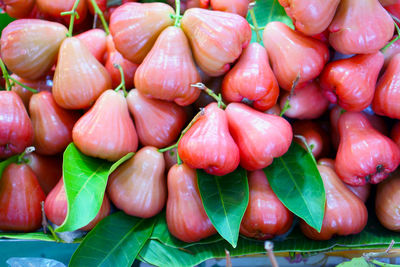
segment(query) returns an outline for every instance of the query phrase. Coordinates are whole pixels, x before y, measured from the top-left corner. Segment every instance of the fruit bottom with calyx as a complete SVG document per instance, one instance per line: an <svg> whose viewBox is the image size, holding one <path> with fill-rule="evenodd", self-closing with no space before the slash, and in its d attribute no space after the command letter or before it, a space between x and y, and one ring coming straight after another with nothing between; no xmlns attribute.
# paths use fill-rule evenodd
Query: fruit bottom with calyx
<svg viewBox="0 0 400 267"><path fill-rule="evenodd" d="M228 267L239 256L267 255L271 264L277 266L276 257L286 257L288 262L299 261L310 263L312 255L341 256L355 259L342 265L373 264L384 267L381 257L398 257L400 245L400 170L400 109L397 103L400 99L400 0L354 0L314 1L308 0L211 0L163 1L49 0L5 1L0 4L4 12L0 16L1 33L0 148L0 245L21 263L28 256L48 256L73 266L130 266L141 261L158 266L193 266L210 259L224 258ZM31 244L68 251L63 255L22 253ZM14 240L36 240L31 243ZM330 259L325 257L318 264Z"/></svg>

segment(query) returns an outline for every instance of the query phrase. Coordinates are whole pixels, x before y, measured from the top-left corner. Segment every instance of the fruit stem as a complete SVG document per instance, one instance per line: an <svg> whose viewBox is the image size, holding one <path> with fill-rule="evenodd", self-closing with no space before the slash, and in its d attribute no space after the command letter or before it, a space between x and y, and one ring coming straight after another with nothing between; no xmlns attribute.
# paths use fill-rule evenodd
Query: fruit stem
<svg viewBox="0 0 400 267"><path fill-rule="evenodd" d="M305 145L307 149L307 151L311 156L315 164L317 165L317 162L312 152L312 148L314 147L310 147L305 137L301 135L295 135L293 136L303 142L304 146Z"/></svg>
<svg viewBox="0 0 400 267"><path fill-rule="evenodd" d="M76 0L74 3L74 4L71 11L61 12L61 16L69 15L71 16L70 19L69 29L67 35L67 37L72 37L73 30L75 17L78 19L79 19L79 15L77 11L76 10L78 5L80 1L81 0Z"/></svg>
<svg viewBox="0 0 400 267"><path fill-rule="evenodd" d="M9 79L13 81L13 83L15 83L28 90L29 91L33 92L34 93L38 93L38 90L34 89L23 84L11 76L9 76Z"/></svg>
<svg viewBox="0 0 400 267"><path fill-rule="evenodd" d="M3 77L5 79L6 85L6 90L11 90L12 85L11 87L10 77L4 63L0 57L0 67L2 71Z"/></svg>
<svg viewBox="0 0 400 267"><path fill-rule="evenodd" d="M279 267L277 260L274 254L273 249L274 246L272 242L270 241L265 241L264 246L264 248L266 251L272 267Z"/></svg>
<svg viewBox="0 0 400 267"><path fill-rule="evenodd" d="M259 28L256 18L254 10L254 6L256 5L256 2L251 2L249 5L249 13L253 23L253 25L252 29L255 31L256 35L256 40L259 44L262 40L260 33L261 28Z"/></svg>
<svg viewBox="0 0 400 267"><path fill-rule="evenodd" d="M44 209L44 201L41 202L42 219L42 223L43 231L46 235L46 227L50 231L53 237L56 242L61 242L61 240L56 234L54 230L51 225L47 222L47 220Z"/></svg>
<svg viewBox="0 0 400 267"><path fill-rule="evenodd" d="M226 262L226 267L232 267L231 257L230 256L230 252L226 249L225 248Z"/></svg>
<svg viewBox="0 0 400 267"><path fill-rule="evenodd" d="M383 53L394 43L398 40L400 39L400 29L396 22L396 21L394 18L394 22L395 28L396 28L397 36L391 41L383 48L381 50L382 54ZM392 17L395 18L393 15ZM398 20L397 17L396 19Z"/></svg>
<svg viewBox="0 0 400 267"><path fill-rule="evenodd" d="M28 147L18 156L17 160L17 164L27 163L26 159L24 159L24 156L27 154L29 154L35 151L35 147L31 146L29 147Z"/></svg>
<svg viewBox="0 0 400 267"><path fill-rule="evenodd" d="M285 113L287 110L291 108L290 101L292 96L293 96L295 88L296 88L300 79L300 71L296 77L296 78L293 82L291 90L289 95L282 110L280 114L280 117L282 117Z"/></svg>
<svg viewBox="0 0 400 267"><path fill-rule="evenodd" d="M104 15L100 8L98 6L95 0L91 0L92 5L96 14L99 16L103 26L104 30L106 33L106 35L109 35L110 33L108 25L104 17Z"/></svg>
<svg viewBox="0 0 400 267"><path fill-rule="evenodd" d="M222 97L221 94L217 95L210 89L206 87L203 83L197 83L195 84L191 84L191 87L194 87L199 88L199 89L204 91L213 98L217 101L218 105L218 107L225 109L227 107L225 103L222 101Z"/></svg>
<svg viewBox="0 0 400 267"><path fill-rule="evenodd" d="M175 19L174 26L179 27L180 27L180 23L182 16L180 14L180 0L175 0L175 9L176 7L175 15Z"/></svg>
<svg viewBox="0 0 400 267"><path fill-rule="evenodd" d="M125 83L124 73L122 67L118 64L114 64L115 69L116 68L118 68L119 71L121 76L121 82L115 90L117 92L121 89L123 90L124 94L125 98L126 97L128 93L127 94Z"/></svg>

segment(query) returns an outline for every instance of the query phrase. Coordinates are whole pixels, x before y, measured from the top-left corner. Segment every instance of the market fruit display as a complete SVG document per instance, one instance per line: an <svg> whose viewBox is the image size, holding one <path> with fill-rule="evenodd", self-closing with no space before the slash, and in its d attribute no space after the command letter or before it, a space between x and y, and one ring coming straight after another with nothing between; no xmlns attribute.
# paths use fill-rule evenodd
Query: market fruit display
<svg viewBox="0 0 400 267"><path fill-rule="evenodd" d="M3 75L0 84L0 236L22 238L16 232L31 233L48 241L67 242L61 233L78 231L84 235L70 262L82 261L83 266L98 265L107 250L114 266L131 266L136 258L155 265L195 265L208 258L221 257L221 251L231 251L233 256L264 252L263 241L272 239L280 251L307 251L294 242L287 247L289 241L301 238L303 243L324 247L329 241L326 251L336 245L363 246L353 241L376 226L390 236L399 230L400 187L397 170L400 164L400 59L399 1L355 0L315 1L279 0L201 0L145 2L141 1L68 0L4 1L0 3L5 15L15 19L3 27L0 42L0 67ZM90 256L87 247L95 248Z"/></svg>

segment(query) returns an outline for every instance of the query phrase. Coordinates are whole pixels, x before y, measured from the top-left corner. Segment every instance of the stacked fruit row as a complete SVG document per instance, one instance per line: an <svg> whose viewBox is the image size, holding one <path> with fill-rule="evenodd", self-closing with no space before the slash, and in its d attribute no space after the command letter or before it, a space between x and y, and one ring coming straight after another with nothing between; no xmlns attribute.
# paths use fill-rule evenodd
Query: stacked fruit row
<svg viewBox="0 0 400 267"><path fill-rule="evenodd" d="M166 207L168 228L173 235L186 242L193 242L217 233L203 207L198 188L196 168L217 176L229 175L240 166L247 170L250 194L248 206L243 218L240 231L243 235L258 239L265 239L287 232L293 222L293 214L282 204L269 185L263 169L287 152L293 140L304 146L319 162L318 167L326 192L326 209L321 231L317 231L302 221L300 227L307 237L318 240L329 239L335 234L346 235L359 233L366 226L368 214L364 202L369 195L370 183L379 184L376 202L378 217L387 228L397 230L396 208L400 201L396 199L400 178L393 177L382 183L400 164L400 124L396 124L388 138L388 126L395 123L387 118L400 119L399 97L400 45L394 34L395 22L378 0L279 1L295 24L296 31L281 22L269 22L262 33L256 22L251 25L242 17L247 11L248 1L211 1L211 8L230 12L209 10L207 1L187 1L188 8L181 17L179 0L175 10L165 3L126 3L109 11L109 29L103 14L107 9L103 1L63 1L61 6L49 5L49 0L23 1L30 8L22 8L12 1L4 1L6 11L20 19L11 23L3 30L1 38L1 64L6 90L0 92L0 158L9 163L4 170L0 182L0 229L7 231L33 231L40 227L42 220L41 202L45 200L44 213L51 222L61 226L67 214L67 200L61 170L60 155L71 142L85 155L114 162L131 152L137 153L117 168L108 179L107 191L97 217L81 230L89 230L110 213L110 202L129 215L145 218L153 217ZM82 23L88 5L100 18L104 29L89 29L73 37L74 23ZM49 20L27 18L35 5ZM400 2L386 8L400 11ZM251 42L253 29L257 42ZM35 152L25 149L34 145ZM68 30L62 23L70 24Z"/></svg>

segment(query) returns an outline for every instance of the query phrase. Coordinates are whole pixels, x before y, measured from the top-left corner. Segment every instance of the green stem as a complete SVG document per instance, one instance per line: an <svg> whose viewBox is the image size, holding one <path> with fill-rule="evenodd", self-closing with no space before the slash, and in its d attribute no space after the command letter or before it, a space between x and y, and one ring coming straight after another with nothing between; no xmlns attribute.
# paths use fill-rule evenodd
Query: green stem
<svg viewBox="0 0 400 267"><path fill-rule="evenodd" d="M122 67L118 64L114 64L114 66L116 69L117 67L119 71L121 76L121 82L115 90L117 92L121 89L123 90L125 98L127 95L127 93L125 83L124 73Z"/></svg>
<svg viewBox="0 0 400 267"><path fill-rule="evenodd" d="M383 53L394 43L398 40L400 39L400 29L395 20L394 23L396 30L397 34L396 38L395 38L391 41L383 48L381 50L382 54Z"/></svg>
<svg viewBox="0 0 400 267"><path fill-rule="evenodd" d="M104 15L100 8L98 6L95 0L91 0L91 2L93 6L95 13L99 16L103 26L104 30L106 33L106 35L109 35L110 33L108 25L104 17Z"/></svg>
<svg viewBox="0 0 400 267"><path fill-rule="evenodd" d="M34 93L38 93L38 90L34 89L23 84L11 76L9 76L9 79L13 81L15 83L28 90L29 91L33 92Z"/></svg>
<svg viewBox="0 0 400 267"><path fill-rule="evenodd" d="M61 239L58 237L53 228L50 224L47 224L47 227L51 233L56 242L61 242Z"/></svg>
<svg viewBox="0 0 400 267"><path fill-rule="evenodd" d="M210 89L206 87L203 83L197 83L190 86L194 87L199 88L199 89L204 91L213 98L217 101L218 105L218 107L225 109L226 108L226 104L222 101L222 97L221 94L217 95Z"/></svg>
<svg viewBox="0 0 400 267"><path fill-rule="evenodd" d="M255 14L254 9L255 3L257 2L252 2L249 6L249 13L253 23L253 30L255 31L256 35L256 40L259 44L262 40L260 33L261 28L258 25Z"/></svg>
<svg viewBox="0 0 400 267"><path fill-rule="evenodd" d="M180 25L180 21L182 17L181 18L180 11L180 0L175 0L175 6L176 10L175 15L175 19L174 26L179 27Z"/></svg>
<svg viewBox="0 0 400 267"><path fill-rule="evenodd" d="M11 90L12 85L11 87L10 77L7 70L5 65L1 58L0 59L0 66L3 76L4 80L5 78L6 86L6 90Z"/></svg>
<svg viewBox="0 0 400 267"><path fill-rule="evenodd" d="M281 118L284 115L287 110L291 108L290 103L291 98L294 93L294 91L297 86L300 79L300 71L296 77L296 78L293 82L292 87L290 93L280 114Z"/></svg>
<svg viewBox="0 0 400 267"><path fill-rule="evenodd" d="M80 1L81 0L76 0L74 3L73 7L71 11L61 12L61 16L69 15L71 16L70 19L69 30L67 34L67 37L72 37L73 30L75 17L78 19L79 19L79 15L77 11L76 10Z"/></svg>
<svg viewBox="0 0 400 267"><path fill-rule="evenodd" d="M25 163L27 163L24 158L25 155L31 153L35 151L35 148L33 146L29 146L31 147L28 147L18 156L17 161L18 164Z"/></svg>

